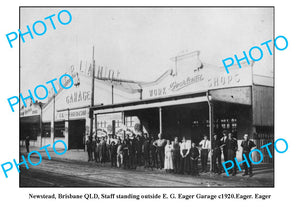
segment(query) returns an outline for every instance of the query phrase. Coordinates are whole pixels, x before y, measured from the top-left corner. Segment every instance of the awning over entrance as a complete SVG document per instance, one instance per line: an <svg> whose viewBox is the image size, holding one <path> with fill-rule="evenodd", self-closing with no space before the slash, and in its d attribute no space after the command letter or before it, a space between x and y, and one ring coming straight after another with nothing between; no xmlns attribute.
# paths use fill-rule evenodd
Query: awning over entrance
<svg viewBox="0 0 300 213"><path fill-rule="evenodd" d="M40 115L35 115L37 116L30 116L24 117L20 117L20 122L24 124L32 124L37 123L37 125L40 121Z"/></svg>
<svg viewBox="0 0 300 213"><path fill-rule="evenodd" d="M200 140L204 134L212 135L213 132L222 134L222 130L227 130L236 134L240 134L251 131L247 128L251 125L251 98L251 87L240 87L238 88L229 88L204 92L173 96L161 98L143 100L125 103L98 106L92 107L93 112L96 117L101 115L115 113L123 113L120 115L123 125L125 125L125 117L137 116L144 127L154 134L160 133L172 135L180 134L192 139Z"/></svg>

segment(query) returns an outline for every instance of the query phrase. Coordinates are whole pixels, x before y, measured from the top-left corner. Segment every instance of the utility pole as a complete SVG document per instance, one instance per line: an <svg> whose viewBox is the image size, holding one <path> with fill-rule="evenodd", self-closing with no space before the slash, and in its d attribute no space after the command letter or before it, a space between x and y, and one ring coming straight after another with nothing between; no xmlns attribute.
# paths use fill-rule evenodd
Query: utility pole
<svg viewBox="0 0 300 213"><path fill-rule="evenodd" d="M111 93L112 97L112 104L114 104L114 87L113 82L111 86L112 86L112 95Z"/></svg>
<svg viewBox="0 0 300 213"><path fill-rule="evenodd" d="M40 108L41 113L40 114L40 123L39 121L40 135L41 139L40 144L42 148L42 134L43 130L42 125L42 118L43 114L42 113L43 111L42 106L43 108L43 103L39 101L40 102L37 102Z"/></svg>
<svg viewBox="0 0 300 213"><path fill-rule="evenodd" d="M55 96L56 98L55 93L53 88L53 94L54 92L53 99L53 145L55 141L55 116L56 118L55 113Z"/></svg>
<svg viewBox="0 0 300 213"><path fill-rule="evenodd" d="M209 125L210 123L209 130L209 139L211 143L211 151L212 149L213 138L214 124L214 115L213 111L214 111L213 107L213 103L211 101L209 96L209 92L207 90L206 94L208 103L209 113ZM210 170L212 173L212 166L213 156L212 152L210 152L211 156L210 157Z"/></svg>
<svg viewBox="0 0 300 213"><path fill-rule="evenodd" d="M91 95L91 103L89 115L90 119L90 137L92 140L93 128L93 112L92 108L94 105L94 84L95 76L94 78L95 74L95 68L94 51L94 46L93 46L92 63L93 63L92 70L92 78Z"/></svg>

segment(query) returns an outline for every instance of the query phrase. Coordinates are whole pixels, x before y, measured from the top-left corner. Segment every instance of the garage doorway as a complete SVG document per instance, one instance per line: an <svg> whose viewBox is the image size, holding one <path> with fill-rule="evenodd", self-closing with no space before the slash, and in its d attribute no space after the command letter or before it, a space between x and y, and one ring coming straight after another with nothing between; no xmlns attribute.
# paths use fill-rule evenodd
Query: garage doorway
<svg viewBox="0 0 300 213"><path fill-rule="evenodd" d="M69 121L69 133L68 145L68 149L84 149L84 143L85 129L85 125L86 121L84 120L71 120L73 121Z"/></svg>

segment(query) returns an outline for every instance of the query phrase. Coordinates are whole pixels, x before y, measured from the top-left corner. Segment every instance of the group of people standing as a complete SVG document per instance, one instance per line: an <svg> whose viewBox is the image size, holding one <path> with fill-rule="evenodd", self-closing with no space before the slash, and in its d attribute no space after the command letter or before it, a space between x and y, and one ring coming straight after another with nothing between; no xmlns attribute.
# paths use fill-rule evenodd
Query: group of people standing
<svg viewBox="0 0 300 213"><path fill-rule="evenodd" d="M237 165L235 161L236 155L237 150L238 152L238 146L237 139L233 137L232 133L228 132L230 133L223 132L223 137L219 140L216 133L213 135L212 146L212 171L220 174L221 173L223 172L223 168L221 162L222 154L223 152L223 156L224 162L230 160L234 162L234 166L232 170L229 171L229 174L232 174L232 176L235 176L237 172ZM243 176L248 175L252 175L252 164L249 158L249 154L252 148L253 148L257 145L251 140L250 141L248 134L244 134L244 137L241 143L242 151L243 161L247 160L248 164L247 165L246 161L243 163L244 171L245 169ZM245 159L244 157L245 155L247 159Z"/></svg>
<svg viewBox="0 0 300 213"><path fill-rule="evenodd" d="M171 173L198 175L199 173L199 167L198 163L200 158L201 163L200 172L207 172L211 169L208 166L208 158L210 151L212 156L212 172L220 174L224 171L221 163L222 161L222 153L224 161L231 160L234 162L238 148L237 139L232 136L232 133L223 132L223 136L219 139L217 134L214 134L212 141L208 140L206 134L199 143L188 141L183 136L180 142L177 136L173 140L163 139L162 134L158 134L158 138L156 139L146 133L139 135L125 136L125 139L115 136L109 137L102 137L89 138L86 142L88 154L88 161L95 161L103 164L106 162L110 162L112 167L115 167L127 169L136 169L138 165L147 168L165 169L167 173ZM248 139L248 135L246 133L241 145L245 156L249 156L249 153L255 145L253 141ZM247 159L250 164L250 167L244 164L245 171L244 175L252 174L252 166L250 160ZM235 175L237 171L236 163L234 167L231 171L231 175Z"/></svg>

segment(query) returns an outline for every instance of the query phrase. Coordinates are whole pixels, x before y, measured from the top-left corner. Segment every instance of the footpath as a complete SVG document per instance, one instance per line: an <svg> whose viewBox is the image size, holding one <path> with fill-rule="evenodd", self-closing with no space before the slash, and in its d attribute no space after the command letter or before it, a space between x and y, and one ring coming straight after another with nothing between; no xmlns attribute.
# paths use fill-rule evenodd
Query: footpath
<svg viewBox="0 0 300 213"><path fill-rule="evenodd" d="M272 164L267 164L261 163L253 166L253 177L246 176L242 176L243 172L238 170L236 176L232 177L232 175L228 176L224 173L220 174L221 175L210 173L211 172L204 173L200 173L199 176L205 178L210 178L212 177L217 178L219 177L225 180L227 178L232 180L234 179L242 181L249 178L254 179L260 182L266 182L271 183L274 178L274 169ZM51 161L71 162L80 164L95 165L99 164L94 161L88 163L88 156L87 152L82 150L68 150L65 154L61 155L57 155L53 150L51 146L48 149L49 154L51 157ZM41 154L43 159L48 159L47 153L43 150L41 150L37 147L30 146L30 151L36 150ZM25 147L21 146L19 151L21 155L24 155L27 159L27 153ZM153 173L165 173L164 170L157 169L153 169ZM145 171L149 172L149 169L146 169L142 166L136 168L140 171ZM35 158L39 158L35 153L30 157ZM110 167L110 162L108 162L103 166ZM57 148L57 152L62 152L64 149L58 150ZM241 164L241 168L243 168Z"/></svg>

